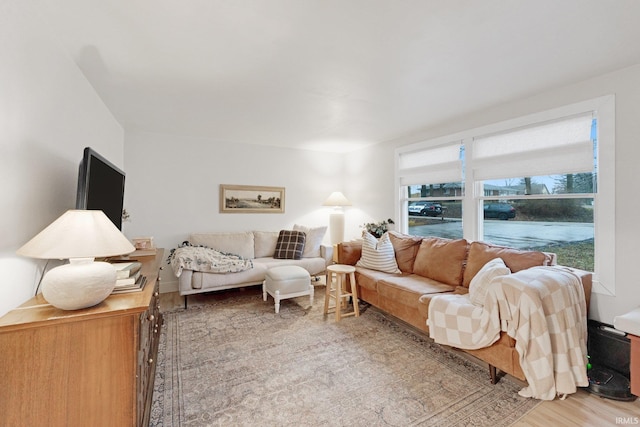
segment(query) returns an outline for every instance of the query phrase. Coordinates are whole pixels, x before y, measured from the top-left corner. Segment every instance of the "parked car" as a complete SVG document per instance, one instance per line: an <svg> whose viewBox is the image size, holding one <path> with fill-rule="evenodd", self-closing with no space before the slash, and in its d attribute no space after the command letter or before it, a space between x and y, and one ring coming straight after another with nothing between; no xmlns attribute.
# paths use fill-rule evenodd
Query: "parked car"
<svg viewBox="0 0 640 427"><path fill-rule="evenodd" d="M502 220L506 220L510 219L515 218L516 214L515 208L509 204L505 203L484 203L484 218L496 218Z"/></svg>
<svg viewBox="0 0 640 427"><path fill-rule="evenodd" d="M442 206L438 203L423 201L419 201L415 202L411 202L408 207L408 211L409 215L414 215L431 216L433 217L442 215Z"/></svg>

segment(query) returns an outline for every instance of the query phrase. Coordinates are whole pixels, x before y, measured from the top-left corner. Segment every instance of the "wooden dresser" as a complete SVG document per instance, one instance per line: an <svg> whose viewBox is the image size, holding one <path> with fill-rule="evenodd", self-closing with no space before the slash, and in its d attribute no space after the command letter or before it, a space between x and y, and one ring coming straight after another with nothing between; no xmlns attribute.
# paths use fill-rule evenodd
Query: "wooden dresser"
<svg viewBox="0 0 640 427"><path fill-rule="evenodd" d="M104 426L135 427L148 425L152 398L156 361L162 318L159 309L159 270L164 251L159 249L157 255L136 258L143 263L142 272L148 278L145 288L138 292L113 295L94 307L73 311L64 311L47 304L40 294L0 318L0 426Z"/></svg>

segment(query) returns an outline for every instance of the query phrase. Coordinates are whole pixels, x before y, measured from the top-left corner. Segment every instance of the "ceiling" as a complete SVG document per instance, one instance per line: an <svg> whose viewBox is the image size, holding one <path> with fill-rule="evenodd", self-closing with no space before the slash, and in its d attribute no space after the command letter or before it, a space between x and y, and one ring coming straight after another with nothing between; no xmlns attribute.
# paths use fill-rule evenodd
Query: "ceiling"
<svg viewBox="0 0 640 427"><path fill-rule="evenodd" d="M35 0L42 16L124 129L208 138L211 142L244 143L343 152L407 135L467 113L632 65L640 62L640 0L174 0Z"/></svg>

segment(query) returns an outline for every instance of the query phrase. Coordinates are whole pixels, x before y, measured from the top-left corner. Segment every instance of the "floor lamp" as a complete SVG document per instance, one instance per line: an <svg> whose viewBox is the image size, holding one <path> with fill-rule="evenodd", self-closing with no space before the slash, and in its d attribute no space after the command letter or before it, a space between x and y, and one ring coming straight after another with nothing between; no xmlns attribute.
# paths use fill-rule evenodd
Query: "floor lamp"
<svg viewBox="0 0 640 427"><path fill-rule="evenodd" d="M352 205L350 201L340 192L333 192L326 200L323 204L323 206L333 206L334 209L330 215L330 230L331 244L334 245L344 241L344 214L343 207Z"/></svg>

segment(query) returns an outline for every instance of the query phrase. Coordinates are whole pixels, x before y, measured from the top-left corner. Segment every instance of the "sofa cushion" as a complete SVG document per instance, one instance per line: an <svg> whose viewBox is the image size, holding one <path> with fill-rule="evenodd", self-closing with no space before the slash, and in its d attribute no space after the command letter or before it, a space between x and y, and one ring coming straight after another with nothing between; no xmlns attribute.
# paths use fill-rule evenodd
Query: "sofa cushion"
<svg viewBox="0 0 640 427"><path fill-rule="evenodd" d="M464 265L467 254L468 242L464 239L456 239L456 240L432 237L423 238L417 253L413 268L414 273L427 278L433 279L447 285L456 286L462 283Z"/></svg>
<svg viewBox="0 0 640 427"><path fill-rule="evenodd" d="M325 235L326 234L327 226L315 227L316 228L306 227L301 225L295 224L293 230L297 231L301 231L305 233L306 237L304 249L303 254L303 258L316 257L321 257L321 252L320 248Z"/></svg>
<svg viewBox="0 0 640 427"><path fill-rule="evenodd" d="M409 275L393 276L388 276L378 282L378 292L381 298L392 300L405 306L416 308L418 307L419 299L423 294L434 294L446 292L452 292L455 288L451 286L437 282L437 281L413 274Z"/></svg>
<svg viewBox="0 0 640 427"><path fill-rule="evenodd" d="M494 278L510 274L510 271L501 258L494 258L485 264L472 279L469 286L469 297L472 304L479 306L484 306L484 301L491 282Z"/></svg>
<svg viewBox="0 0 640 427"><path fill-rule="evenodd" d="M273 257L266 257L262 258L256 258L254 261L254 265L266 266L268 268L293 265L301 267L308 271L312 275L319 275L324 273L326 269L326 263L325 259L319 257L313 258L302 258L297 260L287 259L276 259Z"/></svg>
<svg viewBox="0 0 640 427"><path fill-rule="evenodd" d="M279 232L275 231L254 231L253 234L254 234L255 248L254 250L255 254L255 258L270 257L274 256L276 246L279 234Z"/></svg>
<svg viewBox="0 0 640 427"><path fill-rule="evenodd" d="M419 236L413 236L399 233L394 231L389 231L389 237L394 248L396 260L399 268L403 273L412 273L415 259L417 253L423 238Z"/></svg>
<svg viewBox="0 0 640 427"><path fill-rule="evenodd" d="M274 254L274 259L291 259L298 260L302 258L305 242L305 233L300 231L288 230L280 230Z"/></svg>
<svg viewBox="0 0 640 427"><path fill-rule="evenodd" d="M357 266L390 273L400 273L395 257L393 246L390 241L388 233L384 233L380 239L377 239L366 230L363 234L362 252L360 260L355 264Z"/></svg>
<svg viewBox="0 0 640 427"><path fill-rule="evenodd" d="M239 255L244 258L251 259L255 258L254 247L254 233L250 231L248 232L231 232L209 233L199 233L191 234L189 240L192 245L200 245L208 247L224 253Z"/></svg>
<svg viewBox="0 0 640 427"><path fill-rule="evenodd" d="M469 248L469 253L464 274L463 286L468 287L473 278L487 262L495 258L502 258L506 266L514 273L534 266L550 265L553 261L552 254L546 254L542 252L521 250L505 247L493 245L483 242L472 242Z"/></svg>
<svg viewBox="0 0 640 427"><path fill-rule="evenodd" d="M388 274L383 272L362 267L356 267L356 272L355 274L357 283L360 287L369 289L377 292L377 283L381 280L390 276Z"/></svg>

